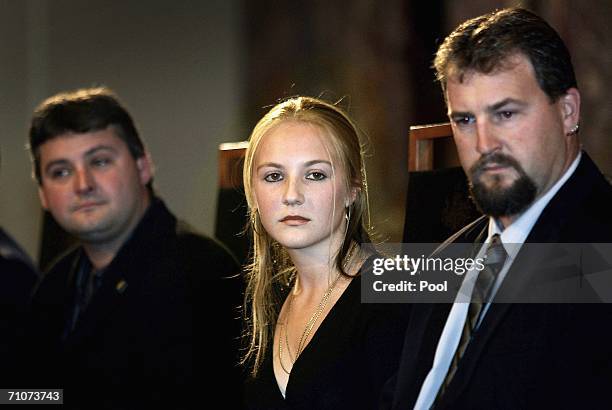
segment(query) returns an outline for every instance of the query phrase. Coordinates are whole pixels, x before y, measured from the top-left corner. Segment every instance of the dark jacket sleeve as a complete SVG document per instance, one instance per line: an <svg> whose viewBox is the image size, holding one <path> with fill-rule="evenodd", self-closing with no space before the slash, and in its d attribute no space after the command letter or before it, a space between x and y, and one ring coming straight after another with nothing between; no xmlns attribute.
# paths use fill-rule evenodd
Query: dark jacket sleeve
<svg viewBox="0 0 612 410"><path fill-rule="evenodd" d="M243 375L238 363L241 327L240 308L243 296L243 284L239 266L234 257L223 245L212 239L190 234L180 236L180 252L190 283L190 294L194 309L194 377L196 384L200 381L206 385L206 390L216 396L205 398L212 403L222 403L222 408L239 409L242 405Z"/></svg>

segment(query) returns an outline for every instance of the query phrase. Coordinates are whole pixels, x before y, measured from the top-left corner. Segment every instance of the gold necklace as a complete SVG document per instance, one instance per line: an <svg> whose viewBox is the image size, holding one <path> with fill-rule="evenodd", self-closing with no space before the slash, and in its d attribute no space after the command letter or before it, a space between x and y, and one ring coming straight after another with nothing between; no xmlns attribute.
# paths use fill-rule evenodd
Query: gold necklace
<svg viewBox="0 0 612 410"><path fill-rule="evenodd" d="M284 340L292 365L293 365L305 347L308 339L314 327L325 308L335 287L342 275L340 273L328 288L321 299L315 312L310 318L306 325L304 330L298 342L295 358L292 356L289 342L288 331L288 319L290 315L293 298L293 292L290 293L287 305L286 319L284 324L280 324L281 328L280 330L278 343L279 349L279 362L282 369L285 373L289 375L291 371L286 369L283 363L283 351L282 347L283 343L282 336L282 329L284 326L285 334ZM346 264L348 264L352 256L354 246L352 246L347 255L346 260Z"/></svg>
<svg viewBox="0 0 612 410"><path fill-rule="evenodd" d="M285 342L292 364L293 365L303 350L307 343L306 343L314 327L326 306L333 291L341 276L340 273L324 294L315 312L308 321L304 330L298 342L295 358L292 357L289 344L287 320L281 326L281 332L279 336L279 360L281 367L285 373L290 374L290 372L285 367L283 363L283 351L282 347L283 343L282 336L282 327L285 327ZM291 310L291 306L294 294L290 293L287 308L287 318L289 317Z"/></svg>

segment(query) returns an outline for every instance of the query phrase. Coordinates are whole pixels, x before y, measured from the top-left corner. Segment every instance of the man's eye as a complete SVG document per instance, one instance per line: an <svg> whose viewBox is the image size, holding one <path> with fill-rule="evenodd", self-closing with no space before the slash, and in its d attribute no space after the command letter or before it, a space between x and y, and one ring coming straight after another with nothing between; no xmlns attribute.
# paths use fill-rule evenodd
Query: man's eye
<svg viewBox="0 0 612 410"><path fill-rule="evenodd" d="M277 172L272 172L270 173L269 173L264 176L264 180L267 182L277 182L283 179L281 174Z"/></svg>
<svg viewBox="0 0 612 410"><path fill-rule="evenodd" d="M69 169L67 168L55 168L57 169L52 169L49 174L50 174L51 179L61 179L66 177L70 175L71 173Z"/></svg>
<svg viewBox="0 0 612 410"><path fill-rule="evenodd" d="M461 126L471 124L475 122L475 118L471 116L461 116L455 117L451 120L459 126Z"/></svg>
<svg viewBox="0 0 612 410"><path fill-rule="evenodd" d="M104 167L108 166L112 162L110 158L102 157L98 158L96 158L92 159L91 164L95 167Z"/></svg>
<svg viewBox="0 0 612 410"><path fill-rule="evenodd" d="M512 111L501 111L497 113L498 118L502 120L505 120L510 119L514 116L514 112Z"/></svg>
<svg viewBox="0 0 612 410"><path fill-rule="evenodd" d="M317 181L320 181L326 179L327 177L324 173L316 171L307 174L306 179Z"/></svg>

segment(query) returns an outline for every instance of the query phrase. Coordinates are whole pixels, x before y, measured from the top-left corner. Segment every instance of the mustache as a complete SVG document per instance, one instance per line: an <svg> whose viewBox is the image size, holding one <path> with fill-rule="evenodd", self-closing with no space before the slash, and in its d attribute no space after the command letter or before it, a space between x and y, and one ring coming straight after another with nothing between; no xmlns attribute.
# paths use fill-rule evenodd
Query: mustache
<svg viewBox="0 0 612 410"><path fill-rule="evenodd" d="M486 167L493 165L505 167L511 167L518 171L518 173L522 175L525 173L522 167L518 161L512 157L501 153L493 153L484 155L475 163L469 168L469 173L473 178L478 176L485 171Z"/></svg>

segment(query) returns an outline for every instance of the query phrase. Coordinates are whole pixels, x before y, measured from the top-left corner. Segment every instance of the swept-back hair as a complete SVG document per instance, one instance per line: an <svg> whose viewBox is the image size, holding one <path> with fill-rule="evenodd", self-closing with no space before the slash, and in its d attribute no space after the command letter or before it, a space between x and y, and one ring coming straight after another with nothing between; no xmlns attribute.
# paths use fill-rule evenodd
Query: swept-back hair
<svg viewBox="0 0 612 410"><path fill-rule="evenodd" d="M257 151L265 135L280 124L287 122L297 122L309 124L318 128L325 144L330 152L333 168L344 170L346 192L356 191L356 198L350 207L349 218L346 234L335 258L334 264L342 275L350 276L343 270L352 243L361 244L370 242L369 229L369 217L366 176L363 161L364 150L358 129L344 111L333 105L318 99L303 96L289 99L273 107L256 125L251 134L245 158L243 174L245 192L249 208L250 226L253 236L252 260L246 271L248 283L245 298L245 319L248 327L246 352L243 358L243 364L249 364L253 375L257 373L273 335L282 302L282 287L288 287L295 274L295 269L285 249L281 246L265 231L258 214L253 190L254 162ZM368 219L367 225L365 219L367 215Z"/></svg>
<svg viewBox="0 0 612 410"><path fill-rule="evenodd" d="M461 82L465 73L472 70L486 75L500 69L504 69L509 62L508 58L518 54L524 55L530 62L534 68L536 79L540 87L553 103L570 88L578 87L569 51L557 32L543 19L530 11L520 8L508 8L483 15L465 22L448 35L437 51L434 63L437 77L445 93L448 78L455 77Z"/></svg>

